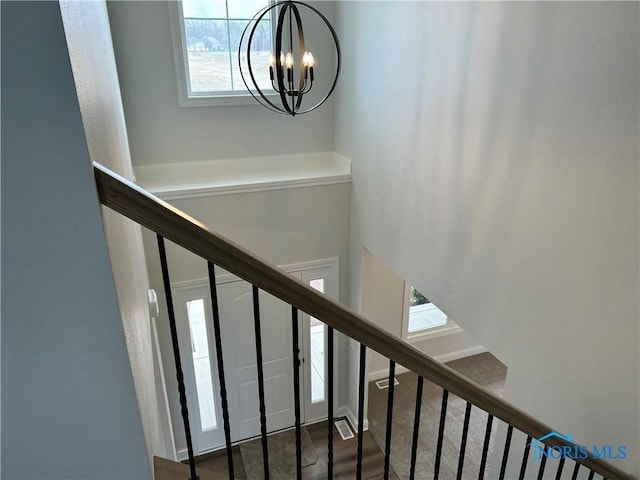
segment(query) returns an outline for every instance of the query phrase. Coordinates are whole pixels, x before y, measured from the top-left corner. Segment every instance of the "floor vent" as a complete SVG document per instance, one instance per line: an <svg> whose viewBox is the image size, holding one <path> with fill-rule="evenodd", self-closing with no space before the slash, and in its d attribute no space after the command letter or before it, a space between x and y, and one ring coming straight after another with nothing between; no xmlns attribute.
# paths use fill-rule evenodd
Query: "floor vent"
<svg viewBox="0 0 640 480"><path fill-rule="evenodd" d="M380 380L375 382L378 388L380 389L384 389L388 388L389 384L389 382L388 378L384 378L386 379ZM399 385L399 382L395 376L394 379L394 385Z"/></svg>
<svg viewBox="0 0 640 480"><path fill-rule="evenodd" d="M345 440L353 438L354 434L349 424L344 418L335 422L335 425L342 439Z"/></svg>

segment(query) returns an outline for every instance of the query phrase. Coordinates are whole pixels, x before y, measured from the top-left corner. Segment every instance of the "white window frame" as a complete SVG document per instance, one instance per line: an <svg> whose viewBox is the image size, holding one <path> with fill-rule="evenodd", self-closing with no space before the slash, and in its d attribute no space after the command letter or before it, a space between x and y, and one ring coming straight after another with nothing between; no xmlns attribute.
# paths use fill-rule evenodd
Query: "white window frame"
<svg viewBox="0 0 640 480"><path fill-rule="evenodd" d="M171 35L172 39L178 94L179 107L198 107L221 106L250 105L258 105L258 103L247 90L235 91L195 93L189 92L187 72L188 68L188 59L185 54L186 50L186 42L183 17L182 0L177 0L168 3ZM274 92L265 96L269 99L274 100L280 97ZM272 27L275 32L274 17L276 12L272 11Z"/></svg>
<svg viewBox="0 0 640 480"><path fill-rule="evenodd" d="M408 332L411 301L411 285L405 281L404 286L403 316L402 333L402 338L409 343L416 343L422 341L459 333L463 331L455 322L448 317L446 325L426 329L416 332Z"/></svg>

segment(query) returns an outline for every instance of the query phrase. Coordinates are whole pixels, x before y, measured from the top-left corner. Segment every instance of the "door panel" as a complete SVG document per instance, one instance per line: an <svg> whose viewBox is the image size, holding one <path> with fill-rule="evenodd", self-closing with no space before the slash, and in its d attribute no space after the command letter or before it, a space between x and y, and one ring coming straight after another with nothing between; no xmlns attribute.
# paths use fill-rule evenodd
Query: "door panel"
<svg viewBox="0 0 640 480"><path fill-rule="evenodd" d="M252 287L245 281L232 281L218 285L219 303L228 394L230 409L231 432L233 441L246 439L260 434L259 409ZM259 296L263 361L265 401L268 432L292 426L294 422L293 397L293 371L291 317L290 307L285 303L265 292L260 291Z"/></svg>

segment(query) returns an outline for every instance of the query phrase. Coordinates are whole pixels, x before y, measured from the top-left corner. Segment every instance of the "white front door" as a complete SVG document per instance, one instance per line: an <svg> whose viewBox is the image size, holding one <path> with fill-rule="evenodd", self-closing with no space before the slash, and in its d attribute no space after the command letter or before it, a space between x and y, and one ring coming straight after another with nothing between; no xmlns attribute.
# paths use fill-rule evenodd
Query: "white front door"
<svg viewBox="0 0 640 480"><path fill-rule="evenodd" d="M218 285L218 291L227 393L230 407L230 423L233 442L260 435L260 424L258 386L252 286L245 281L232 281ZM293 426L294 420L293 363L291 309L289 305L265 292L260 291L259 298L264 379L264 389L267 425L269 432Z"/></svg>
<svg viewBox="0 0 640 480"><path fill-rule="evenodd" d="M176 285L174 289L175 309L194 448L196 453L203 453L224 446L224 435L210 295L207 284L191 285L186 286ZM222 339L223 356L232 441L239 441L260 435L260 424L256 352L252 288L250 284L218 269L217 287ZM271 432L294 426L293 355L291 306L261 290L259 296L267 431ZM300 373L302 422L311 422L327 417L327 326L300 311L299 316ZM335 260L285 267L291 274L334 299L338 298L338 264ZM179 428L181 420L175 418L173 428ZM179 406L174 406L173 410L179 413Z"/></svg>

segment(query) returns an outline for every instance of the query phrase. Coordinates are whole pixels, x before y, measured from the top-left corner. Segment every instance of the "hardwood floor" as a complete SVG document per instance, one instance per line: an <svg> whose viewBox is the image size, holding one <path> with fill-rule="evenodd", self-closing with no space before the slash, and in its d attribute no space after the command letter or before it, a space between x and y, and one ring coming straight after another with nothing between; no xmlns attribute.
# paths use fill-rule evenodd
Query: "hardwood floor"
<svg viewBox="0 0 640 480"><path fill-rule="evenodd" d="M190 478L190 469L187 465L158 457L154 456L153 462L154 468L154 480L169 480L186 479ZM225 480L228 478L216 473L207 470L203 468L197 468L197 474L201 480Z"/></svg>
<svg viewBox="0 0 640 480"><path fill-rule="evenodd" d="M202 455L196 457L196 463L197 467L221 474L228 478L228 464L225 449ZM239 447L235 445L232 449L234 475L237 480L246 480L246 475L243 464Z"/></svg>
<svg viewBox="0 0 640 480"><path fill-rule="evenodd" d="M335 427L333 438L334 444L334 479L354 479L356 471L356 460L357 442L356 438L343 441ZM303 479L308 480L314 480L327 479L327 434L326 423L320 423L306 427L318 455L318 460L316 464L303 469ZM384 455L374 440L369 431L365 431L363 437L363 479L379 479L383 478ZM391 471L389 479L397 480L397 476Z"/></svg>
<svg viewBox="0 0 640 480"><path fill-rule="evenodd" d="M333 438L334 446L334 472L333 479L339 480L356 479L356 460L357 442L356 438L343 441L335 427ZM303 468L303 480L316 480L327 479L327 432L326 423L323 422L306 427L318 457L316 463ZM384 456L380 449L369 432L365 431L363 437L363 479L378 479L383 478ZM197 464L199 469L205 469L223 475L228 475L227 461L225 450L197 457ZM242 480L246 479L245 473L240 452L238 447L233 447L235 478ZM390 479L397 480L397 476L391 470Z"/></svg>

